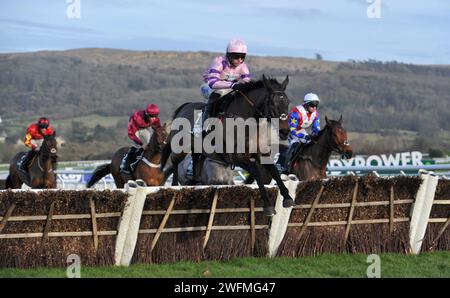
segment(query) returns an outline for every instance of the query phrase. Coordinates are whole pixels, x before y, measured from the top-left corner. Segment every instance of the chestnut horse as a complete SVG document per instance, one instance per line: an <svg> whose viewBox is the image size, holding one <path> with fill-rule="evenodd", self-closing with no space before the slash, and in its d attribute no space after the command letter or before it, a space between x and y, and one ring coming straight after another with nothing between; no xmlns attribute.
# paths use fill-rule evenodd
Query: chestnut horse
<svg viewBox="0 0 450 298"><path fill-rule="evenodd" d="M114 179L117 188L123 188L124 184L129 180L133 180L142 179L149 186L158 186L163 185L167 178L165 174L160 167L161 152L166 144L168 134L166 130L166 123L164 125L154 129L154 131L147 147L144 151L141 158L137 161L133 173L127 174L120 172L120 165L123 158L128 151L129 147L123 147L116 151L112 159L111 163L100 165L94 171L92 176L88 182L86 187L90 188L102 178L111 173Z"/></svg>
<svg viewBox="0 0 450 298"><path fill-rule="evenodd" d="M9 174L5 183L5 188L20 189L24 183L34 189L52 189L57 187L56 175L55 171L57 167L57 142L55 136L55 132L51 135L44 136L43 142L37 155L30 161L28 168L28 173L24 173L18 169L17 164L20 159L25 155L25 152L19 152L13 157L10 163Z"/></svg>

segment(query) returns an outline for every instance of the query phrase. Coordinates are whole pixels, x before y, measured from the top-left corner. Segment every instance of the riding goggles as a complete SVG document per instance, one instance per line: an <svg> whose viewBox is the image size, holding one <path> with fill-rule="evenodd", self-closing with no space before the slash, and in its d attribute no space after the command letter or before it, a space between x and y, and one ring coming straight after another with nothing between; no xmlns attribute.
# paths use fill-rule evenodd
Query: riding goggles
<svg viewBox="0 0 450 298"><path fill-rule="evenodd" d="M234 60L240 59L245 60L246 54L242 53L229 53L228 55L231 60L235 59Z"/></svg>

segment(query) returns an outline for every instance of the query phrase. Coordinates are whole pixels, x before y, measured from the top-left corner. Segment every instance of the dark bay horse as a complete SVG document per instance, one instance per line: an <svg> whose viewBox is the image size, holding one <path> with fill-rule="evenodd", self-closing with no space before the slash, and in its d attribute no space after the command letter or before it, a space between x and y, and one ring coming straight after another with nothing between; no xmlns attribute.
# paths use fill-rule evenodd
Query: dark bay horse
<svg viewBox="0 0 450 298"><path fill-rule="evenodd" d="M120 172L120 165L124 156L128 151L130 147L123 147L116 151L112 159L111 163L100 165L94 171L92 176L88 182L86 187L90 188L102 178L111 173L114 179L117 188L123 188L124 184L129 180L133 180L142 179L149 186L158 186L163 185L167 177L160 167L161 152L166 144L168 133L166 130L166 123L164 125L154 129L154 131L147 147L144 151L142 158L136 163L133 173L127 174Z"/></svg>
<svg viewBox="0 0 450 298"><path fill-rule="evenodd" d="M336 152L341 154L346 158L352 158L353 152L348 140L346 131L342 125L342 115L338 121L330 120L325 116L326 125L316 138L299 150L292 163L292 169L288 169L289 172L295 174L299 180L303 180L322 179L326 178L326 167L332 152Z"/></svg>
<svg viewBox="0 0 450 298"><path fill-rule="evenodd" d="M161 160L161 165L163 169L170 156L174 170L189 152L193 152L194 176L197 171L196 166L198 157L202 154L212 159L217 160L233 166L238 166L248 171L257 181L264 207L264 215L269 216L275 215L275 208L270 202L268 194L261 179L261 173L259 165L266 169L276 181L283 197L283 207L291 207L295 204L282 180L273 162L267 161L267 152L262 152L260 144L260 134L245 133L245 137L238 145L237 136L233 133L242 128L237 126L231 129L226 129L229 123L233 123L236 119L247 120L256 120L258 130L262 129L259 120L273 121L272 119L280 120L278 129L282 131L280 135L284 140L288 137L289 129L287 118L289 100L285 92L286 87L289 81L288 76L281 84L275 79L268 79L263 75L262 80L248 82L242 90L233 92L221 98L220 106L221 128L217 129L214 148L217 149L220 143L226 150L221 152L220 150L206 151L202 144L203 139L200 139L200 153L195 145L196 141L191 133L191 129L186 129L181 124L177 127L173 127L177 121L187 123L192 128L198 121L195 111L203 108L205 104L200 102L183 104L174 112L172 127L168 140L169 145L165 147ZM253 144L257 144L257 150L251 150ZM215 132L213 130L205 139ZM241 126L246 130L245 124Z"/></svg>
<svg viewBox="0 0 450 298"><path fill-rule="evenodd" d="M24 183L34 189L53 189L57 187L56 175L55 171L57 167L57 142L55 136L55 132L52 135L44 136L41 146L37 155L29 164L28 173L24 173L18 169L17 164L24 154L26 152L19 152L11 159L9 170L9 174L6 180L5 188L20 189L23 183Z"/></svg>

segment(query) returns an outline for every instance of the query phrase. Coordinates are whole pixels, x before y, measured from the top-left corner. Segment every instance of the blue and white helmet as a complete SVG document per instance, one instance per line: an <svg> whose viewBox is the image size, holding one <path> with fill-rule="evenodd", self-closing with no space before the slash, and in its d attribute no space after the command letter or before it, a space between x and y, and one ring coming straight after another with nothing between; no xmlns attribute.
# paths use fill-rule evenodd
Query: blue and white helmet
<svg viewBox="0 0 450 298"><path fill-rule="evenodd" d="M320 100L317 94L313 93L307 93L304 97L304 103L307 104L311 102L315 102L319 103L320 101Z"/></svg>

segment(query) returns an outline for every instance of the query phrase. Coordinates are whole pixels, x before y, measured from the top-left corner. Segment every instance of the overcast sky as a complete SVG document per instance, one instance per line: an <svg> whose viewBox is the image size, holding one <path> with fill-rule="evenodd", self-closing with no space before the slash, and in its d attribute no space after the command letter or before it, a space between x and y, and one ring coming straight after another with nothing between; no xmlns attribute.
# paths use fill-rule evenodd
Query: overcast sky
<svg viewBox="0 0 450 298"><path fill-rule="evenodd" d="M254 0L147 0L1 0L0 5L0 52L18 52L44 50L60 50L90 47L114 48L138 50L215 51L222 52L230 38L239 37L247 42L251 54L269 56L290 56L312 58L319 52L325 60L344 61L351 59L362 60L373 59L385 61L395 60L408 63L427 64L450 64L450 0L274 0L270 1ZM81 10L76 10L78 2Z"/></svg>

